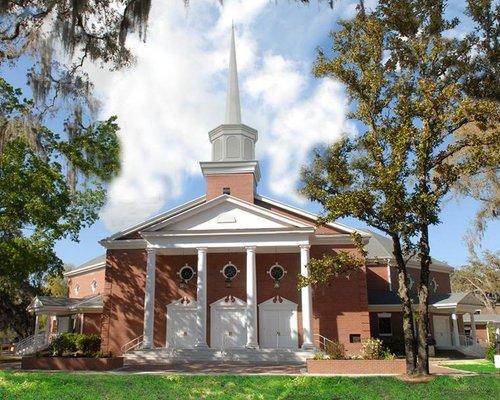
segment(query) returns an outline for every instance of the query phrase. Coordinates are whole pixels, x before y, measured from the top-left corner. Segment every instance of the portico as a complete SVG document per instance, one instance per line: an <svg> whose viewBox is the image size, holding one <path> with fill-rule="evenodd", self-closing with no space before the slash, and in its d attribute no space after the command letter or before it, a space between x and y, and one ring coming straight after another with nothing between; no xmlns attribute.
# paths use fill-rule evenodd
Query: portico
<svg viewBox="0 0 500 400"><path fill-rule="evenodd" d="M208 256L212 253L223 253L228 255L228 263L231 258L231 254L244 253L246 261L244 266L246 298L240 299L245 302L244 324L246 336L245 347L254 349L259 348L258 299L257 267L267 269L272 266L257 266L257 254L272 253L297 254L301 274L307 274L306 266L309 259L309 238L315 228L308 226L290 226L298 223L283 217L278 217L280 223L291 225L264 229L240 225L230 232L226 229L220 230L215 229L205 230L191 229L184 231L169 229L165 226L152 228L141 233L148 244L147 251L146 284L144 302L144 329L143 348L153 348L154 317L152 310L154 311L156 255L196 254L196 298L190 299L196 302L196 309L192 309L196 314L196 347L203 348L209 346L207 330L208 313L211 307L207 304L208 281L207 276L209 270L215 274L224 266L220 265L207 265ZM312 348L312 297L310 287L301 289L301 303L303 335L303 347ZM237 214L243 205L249 213L254 206L228 196L222 196L207 203L210 210L216 202L219 207L229 202L235 206L232 212L227 212L227 206L223 207L225 216ZM224 281L220 278L220 286L224 288ZM245 222L240 213L239 221ZM227 288L226 292L230 295L231 289ZM298 333L298 325L293 329ZM258 218L256 213L252 219ZM235 217L234 224L238 224ZM235 267L242 268L241 264ZM265 211L256 210L260 213Z"/></svg>

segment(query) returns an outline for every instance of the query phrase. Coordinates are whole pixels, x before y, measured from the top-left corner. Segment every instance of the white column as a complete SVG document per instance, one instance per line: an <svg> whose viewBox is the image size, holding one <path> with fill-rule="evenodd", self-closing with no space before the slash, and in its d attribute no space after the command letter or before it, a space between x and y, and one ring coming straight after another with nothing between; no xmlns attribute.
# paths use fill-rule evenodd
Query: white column
<svg viewBox="0 0 500 400"><path fill-rule="evenodd" d="M37 315L35 315L35 320L34 335L37 335L39 330L39 316Z"/></svg>
<svg viewBox="0 0 500 400"><path fill-rule="evenodd" d="M49 342L51 326L52 316L50 315L46 315L45 330L45 343L47 343Z"/></svg>
<svg viewBox="0 0 500 400"><path fill-rule="evenodd" d="M472 343L475 345L477 342L476 325L474 316L474 312L471 312L470 315L471 331L471 335Z"/></svg>
<svg viewBox="0 0 500 400"><path fill-rule="evenodd" d="M460 347L460 342L458 326L457 316L454 312L451 316L452 317L453 333L453 343L455 347Z"/></svg>
<svg viewBox="0 0 500 400"><path fill-rule="evenodd" d="M313 348L312 321L312 292L310 286L306 286L301 289L302 313L303 341L302 348ZM300 256L301 274L306 278L309 274L307 267L309 260L309 245L300 245Z"/></svg>
<svg viewBox="0 0 500 400"><path fill-rule="evenodd" d="M148 248L147 251L146 280L145 286L144 309L144 320L143 343L143 348L148 349L153 348L154 319L154 309L155 287L156 254L156 250L152 248Z"/></svg>
<svg viewBox="0 0 500 400"><path fill-rule="evenodd" d="M196 347L207 347L206 334L206 324L207 318L206 314L207 310L207 248L198 248L197 283L197 317L198 337Z"/></svg>
<svg viewBox="0 0 500 400"><path fill-rule="evenodd" d="M246 282L247 304L247 348L258 348L257 331L257 296L256 273L256 253L255 255L256 247L254 246L248 246L246 249Z"/></svg>

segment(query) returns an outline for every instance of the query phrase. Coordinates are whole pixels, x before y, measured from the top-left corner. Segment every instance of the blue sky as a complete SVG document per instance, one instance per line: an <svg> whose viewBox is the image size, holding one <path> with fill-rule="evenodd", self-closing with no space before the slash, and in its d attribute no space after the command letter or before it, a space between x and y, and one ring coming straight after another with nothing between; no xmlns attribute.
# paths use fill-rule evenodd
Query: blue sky
<svg viewBox="0 0 500 400"><path fill-rule="evenodd" d="M130 69L113 72L86 65L103 105L102 118L117 114L121 128L120 137L122 145L122 174L109 186L109 201L102 211L100 222L81 232L79 244L66 240L57 243L57 253L65 263L77 265L104 252L98 241L116 231L203 194L205 185L197 162L210 159L208 132L223 121L227 64L231 21L235 22L243 122L259 130L257 152L263 176L258 188L258 193L316 213L319 206L301 200L295 193L299 169L314 146L338 140L344 132L353 132L357 128L345 120L347 102L342 87L333 81L312 79L310 72L317 45L329 48L328 32L335 27L335 19L352 15L356 1L340 0L333 11L322 5L303 6L293 2L260 0L245 1L227 0L223 8L213 0L193 1L187 11L181 2L166 2L157 0L153 2L147 43L131 38L130 45L137 56L137 64ZM464 265L468 256L463 240L478 205L470 199L450 199L444 205L441 217L443 223L431 229L431 247L433 256L456 266ZM13 69L1 72L15 85L25 87L26 62ZM484 247L498 250L499 222L490 225L484 240ZM449 15L461 15L463 2L452 2ZM452 33L461 36L468 28L466 23ZM346 220L351 226L364 227L358 221Z"/></svg>

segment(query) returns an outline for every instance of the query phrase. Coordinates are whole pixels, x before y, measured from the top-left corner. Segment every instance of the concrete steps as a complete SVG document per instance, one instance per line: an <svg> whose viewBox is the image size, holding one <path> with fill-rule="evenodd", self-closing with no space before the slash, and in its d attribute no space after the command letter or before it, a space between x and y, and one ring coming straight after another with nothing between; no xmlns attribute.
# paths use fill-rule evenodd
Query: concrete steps
<svg viewBox="0 0 500 400"><path fill-rule="evenodd" d="M152 364L170 364L184 362L226 362L248 364L303 364L307 358L312 358L315 352L311 350L269 349L233 349L222 351L219 349L178 349L172 350L164 348L157 348L159 349L137 350L125 354L125 365Z"/></svg>

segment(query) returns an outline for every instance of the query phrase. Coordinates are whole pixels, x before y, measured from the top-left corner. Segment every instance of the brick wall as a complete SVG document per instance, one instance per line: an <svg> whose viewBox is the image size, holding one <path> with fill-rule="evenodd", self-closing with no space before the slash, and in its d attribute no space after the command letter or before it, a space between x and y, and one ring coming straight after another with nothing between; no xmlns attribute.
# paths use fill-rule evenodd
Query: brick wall
<svg viewBox="0 0 500 400"><path fill-rule="evenodd" d="M242 173L240 174L232 174L210 175L206 176L206 200L208 201L223 194L223 188L230 188L230 194L233 196L253 204L254 200L255 181L253 173Z"/></svg>
<svg viewBox="0 0 500 400"><path fill-rule="evenodd" d="M102 293L104 288L105 276L105 269L104 267L97 270L93 270L88 272L68 277L68 297L73 298L80 298L94 295ZM94 279L97 283L97 287L96 292L93 292L91 288L91 284ZM76 285L79 285L80 289L78 295L75 291Z"/></svg>

